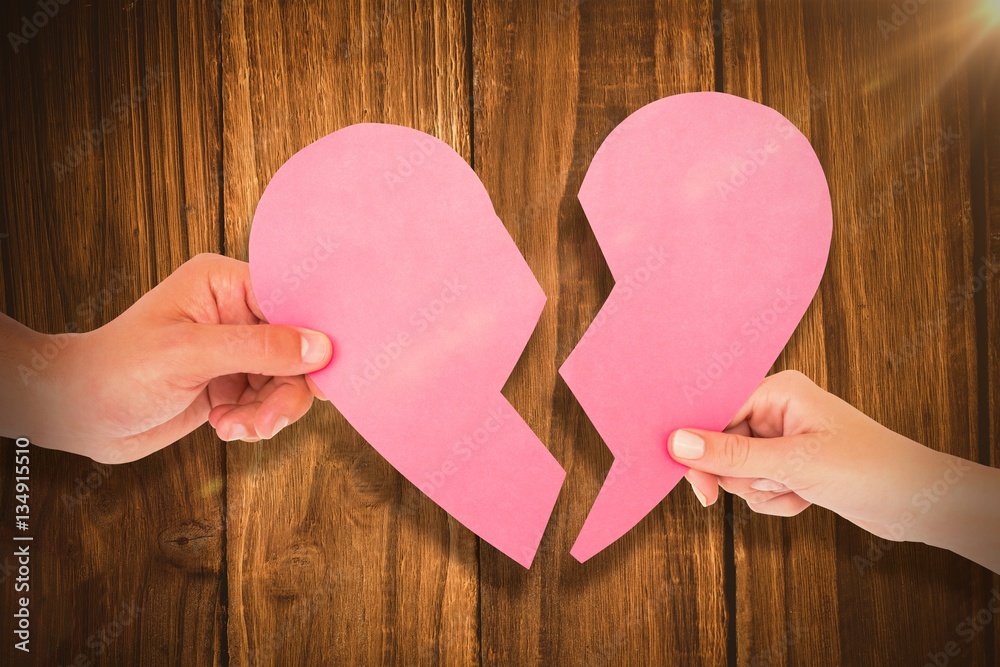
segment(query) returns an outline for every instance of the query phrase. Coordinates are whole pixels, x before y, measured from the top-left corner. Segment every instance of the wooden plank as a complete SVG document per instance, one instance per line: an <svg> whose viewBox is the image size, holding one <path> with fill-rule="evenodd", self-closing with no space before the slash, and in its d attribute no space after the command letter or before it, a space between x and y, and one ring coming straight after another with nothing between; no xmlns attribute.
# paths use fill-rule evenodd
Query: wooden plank
<svg viewBox="0 0 1000 667"><path fill-rule="evenodd" d="M6 217L0 217L0 312L9 313L9 289L11 285L11 281L6 274L12 270L9 247L9 223ZM0 155L6 156L10 154L6 150L6 142L0 138Z"/></svg>
<svg viewBox="0 0 1000 667"><path fill-rule="evenodd" d="M9 235L7 224L5 220L0 219L0 312L8 313L8 289L10 281L6 276L6 272L11 270L11 263L9 259L8 244Z"/></svg>
<svg viewBox="0 0 1000 667"><path fill-rule="evenodd" d="M984 358L987 383L989 419L987 439L988 455L983 462L1000 468L1000 123L995 122L1000 116L1000 31L995 31L992 40L981 51L982 60L980 69L971 74L981 82L982 106L979 110L979 129L982 139L984 182L983 201L984 205L983 216L984 230L981 238L985 272L985 330L986 348L979 351ZM993 662L1000 660L1000 619L995 615L991 630L993 637ZM1000 573L992 576L993 592L1000 591ZM995 18L1000 19L1000 8ZM979 101L974 98L971 103L975 104ZM978 175L973 171L973 179Z"/></svg>
<svg viewBox="0 0 1000 667"><path fill-rule="evenodd" d="M8 312L31 327L48 332L86 331L107 323L191 254L218 248L217 107L218 18L208 3L101 3L58 4L58 12L17 50L3 49L2 207L7 215L11 285ZM47 450L34 450L32 508L36 518L32 613L36 642L29 664L212 664L222 659L221 446L204 429L167 450L136 463L112 468ZM4 3L2 26L17 26L40 10L35 2ZM3 542L9 545L10 498L3 494ZM7 642L3 650L11 662L21 659ZM0 626L11 637L11 618L5 613ZM3 456L6 490L12 460ZM4 609L10 590L3 585Z"/></svg>
<svg viewBox="0 0 1000 667"><path fill-rule="evenodd" d="M576 196L590 161L605 136L632 111L670 93L712 89L714 80L711 2L643 3L562 2L512 3L495 0L474 4L475 124L476 167L497 209L549 298L539 325L504 393L569 472L541 551L528 572L486 545L481 548L482 653L485 664L723 664L726 660L722 509L703 510L688 488L681 488L620 542L582 566L568 552L611 465L611 455L556 371L589 324L612 289L612 280Z"/></svg>
<svg viewBox="0 0 1000 667"><path fill-rule="evenodd" d="M229 651L233 664L472 664L478 661L477 540L394 471L329 405L316 405L307 418L268 443L233 443L228 449ZM225 173L225 243L229 255L245 259L250 222L261 191L277 168L299 148L348 124L367 121L406 124L439 137L468 159L470 155L464 7L460 1L406 1L291 4L275 0L235 1L223 5L223 62Z"/></svg>
<svg viewBox="0 0 1000 667"><path fill-rule="evenodd" d="M736 537L737 597L737 643L739 664L782 664L794 651L796 656L810 656L827 664L843 664L836 635L817 631L819 626L837 627L836 585L817 585L824 575L836 570L836 553L815 546L834 542L836 526L833 514L811 511L792 521L754 514L739 498L734 498L731 519ZM803 18L799 3L786 3L780 12L772 12L775 23L768 25L768 34L784 34L787 38L772 46L778 51L766 54L772 62L783 63L781 68L770 68L765 74L761 58L764 48L759 41L726 42L724 79L725 91L767 103L786 115L807 136L811 136L811 114L825 105L829 94L812 86L806 69ZM821 289L775 366L777 370L796 367L823 387L828 386L826 347L823 332L823 294ZM732 31L744 29L759 35L761 28L757 13L747 12L739 17L743 24L734 28L734 11L726 6L718 17L726 40ZM810 613L797 617L788 615L779 600L804 597ZM761 85L766 74L777 77L782 95L762 99ZM800 591L813 590L813 596L800 596ZM759 595L765 595L768 603L760 604Z"/></svg>
<svg viewBox="0 0 1000 667"><path fill-rule="evenodd" d="M826 170L834 202L835 229L829 264L816 302L776 367L798 368L885 425L934 448L972 459L977 457L976 359L975 316L971 301L956 306L949 298L976 270L969 210L969 137L965 73L968 41L957 26L965 7L928 3L895 30L882 30L880 21L892 21L892 2L778 3L726 0L721 13L725 44L724 90L771 105L793 120L810 138ZM981 569L949 553L915 545L883 542L817 508L788 521L755 516L737 499L736 534L738 657L739 664L922 664L955 637L956 625L987 602ZM985 645L982 635L964 649L963 660L984 665Z"/></svg>

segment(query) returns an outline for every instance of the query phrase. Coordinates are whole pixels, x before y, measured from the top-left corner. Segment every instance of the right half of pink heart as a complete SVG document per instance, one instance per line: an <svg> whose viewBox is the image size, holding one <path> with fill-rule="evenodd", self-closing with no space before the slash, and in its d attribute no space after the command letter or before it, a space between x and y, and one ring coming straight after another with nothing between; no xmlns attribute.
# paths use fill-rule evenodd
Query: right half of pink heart
<svg viewBox="0 0 1000 667"><path fill-rule="evenodd" d="M626 118L600 146L581 187L579 198L616 282L611 294L560 372L616 459L571 553L580 561L587 560L630 530L667 495L687 470L669 457L666 444L670 433L680 427L723 429L768 371L794 331L817 290L826 265L832 230L832 203L823 170L809 142L791 122L769 107L727 94L706 92L675 95L645 106Z"/></svg>

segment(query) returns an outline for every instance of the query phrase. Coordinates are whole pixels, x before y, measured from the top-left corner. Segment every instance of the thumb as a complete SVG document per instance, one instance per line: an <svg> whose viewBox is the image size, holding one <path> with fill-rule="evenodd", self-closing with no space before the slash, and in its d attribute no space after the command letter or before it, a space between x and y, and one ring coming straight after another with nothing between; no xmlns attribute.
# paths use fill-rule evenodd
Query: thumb
<svg viewBox="0 0 1000 667"><path fill-rule="evenodd" d="M236 373L249 373L272 376L295 376L317 371L326 366L332 357L332 343L326 335L320 332L296 327L265 324L238 325L193 324L182 353L188 369L204 380Z"/></svg>
<svg viewBox="0 0 1000 667"><path fill-rule="evenodd" d="M672 457L678 462L693 469L725 477L777 479L785 476L789 457L797 440L797 436L766 438L753 438L741 434L712 432L696 429L684 429L673 432L669 440L669 450Z"/></svg>

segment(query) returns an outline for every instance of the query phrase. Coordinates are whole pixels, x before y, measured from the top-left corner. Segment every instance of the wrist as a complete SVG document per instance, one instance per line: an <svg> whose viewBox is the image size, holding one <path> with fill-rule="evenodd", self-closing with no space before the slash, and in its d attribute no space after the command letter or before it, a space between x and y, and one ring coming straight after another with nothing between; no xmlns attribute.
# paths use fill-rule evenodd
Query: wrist
<svg viewBox="0 0 1000 667"><path fill-rule="evenodd" d="M31 360L32 350L38 348L45 336L30 329L4 315L0 315L0 337L5 341L0 350L0 435L13 438L25 436L25 420L26 410L32 402L31 397L38 390L37 371L32 368Z"/></svg>
<svg viewBox="0 0 1000 667"><path fill-rule="evenodd" d="M943 464L938 477L932 485L923 491L921 497L925 499L938 499L927 515L926 528L919 540L933 546L951 550L994 570L1000 565L1000 470L949 455L941 454Z"/></svg>
<svg viewBox="0 0 1000 667"><path fill-rule="evenodd" d="M7 342L2 353L0 397L3 407L0 411L0 434L10 437L26 437L34 443L52 447L58 444L41 442L62 419L64 404L61 389L64 385L72 352L82 334L45 334L34 331L7 318L0 325L0 331Z"/></svg>

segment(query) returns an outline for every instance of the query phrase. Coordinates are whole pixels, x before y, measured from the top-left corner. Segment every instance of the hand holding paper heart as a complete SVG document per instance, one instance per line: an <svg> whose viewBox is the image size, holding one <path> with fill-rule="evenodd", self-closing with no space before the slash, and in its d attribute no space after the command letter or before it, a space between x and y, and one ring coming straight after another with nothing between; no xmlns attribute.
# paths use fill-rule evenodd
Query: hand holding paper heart
<svg viewBox="0 0 1000 667"><path fill-rule="evenodd" d="M806 138L786 119L770 108L733 96L717 93L691 93L664 98L635 112L615 129L597 152L578 195L616 281L614 290L560 372L617 459L571 552L583 562L623 535L657 505L684 474L685 468L670 458L665 445L672 430L686 426L717 430L725 426L764 376L800 321L823 275L833 224L830 196L822 168Z"/></svg>
<svg viewBox="0 0 1000 667"><path fill-rule="evenodd" d="M9 358L24 357L17 365L19 391L11 397L0 391L0 428L4 435L28 436L34 444L85 455L101 463L125 463L141 459L175 442L209 421L223 440L267 438L305 414L314 400L305 373L323 368L331 358L331 342L320 332L266 324L252 293L247 263L207 252L187 261L110 323L83 334L60 333L49 336L33 332L0 314L0 339ZM0 387L6 365L0 359Z"/></svg>

